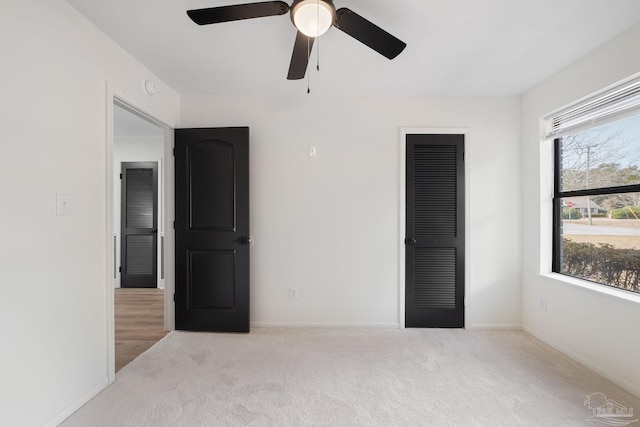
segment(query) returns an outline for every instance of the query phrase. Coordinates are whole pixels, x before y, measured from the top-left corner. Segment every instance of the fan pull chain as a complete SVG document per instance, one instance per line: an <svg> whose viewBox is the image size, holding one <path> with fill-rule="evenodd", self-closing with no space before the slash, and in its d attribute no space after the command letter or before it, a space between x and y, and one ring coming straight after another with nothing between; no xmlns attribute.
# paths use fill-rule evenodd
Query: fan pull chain
<svg viewBox="0 0 640 427"><path fill-rule="evenodd" d="M316 15L317 19L317 27L318 31L320 27L320 2L321 1L317 0L316 5L317 3L317 11ZM316 64L317 71L320 71L319 62L319 46L320 40L319 42L319 37L317 37L316 43L317 61L317 66Z"/></svg>
<svg viewBox="0 0 640 427"><path fill-rule="evenodd" d="M307 72L307 84L308 82L307 94L310 94L310 74L312 73ZM311 56L310 55L310 37L307 37L307 57Z"/></svg>

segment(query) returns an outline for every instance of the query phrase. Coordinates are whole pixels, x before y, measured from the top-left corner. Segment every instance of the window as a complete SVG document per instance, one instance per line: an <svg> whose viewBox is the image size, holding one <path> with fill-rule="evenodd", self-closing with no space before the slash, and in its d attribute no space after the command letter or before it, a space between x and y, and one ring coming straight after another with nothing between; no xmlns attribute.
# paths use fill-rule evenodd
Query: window
<svg viewBox="0 0 640 427"><path fill-rule="evenodd" d="M554 225L553 271L559 273L638 293L640 292L640 79L636 79L554 115L550 119L551 128L548 136L554 138L555 167L553 215Z"/></svg>

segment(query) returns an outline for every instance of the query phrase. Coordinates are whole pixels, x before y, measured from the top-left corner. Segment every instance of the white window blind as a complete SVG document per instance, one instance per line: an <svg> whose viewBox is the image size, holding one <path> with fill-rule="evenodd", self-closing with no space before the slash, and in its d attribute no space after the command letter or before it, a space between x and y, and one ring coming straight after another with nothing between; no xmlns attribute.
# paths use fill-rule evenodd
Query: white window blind
<svg viewBox="0 0 640 427"><path fill-rule="evenodd" d="M556 138L570 134L586 128L592 127L640 112L640 75L616 86L548 116L546 138Z"/></svg>

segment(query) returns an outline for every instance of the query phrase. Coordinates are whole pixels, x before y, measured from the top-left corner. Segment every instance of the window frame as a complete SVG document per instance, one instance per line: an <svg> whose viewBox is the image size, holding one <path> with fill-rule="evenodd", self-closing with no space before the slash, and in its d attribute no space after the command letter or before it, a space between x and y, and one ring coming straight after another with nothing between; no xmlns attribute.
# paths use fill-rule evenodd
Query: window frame
<svg viewBox="0 0 640 427"><path fill-rule="evenodd" d="M596 288L601 291L614 292L625 291L620 294L632 296L635 302L640 293L624 289L610 284L598 282L585 278L570 275L562 272L562 198L569 197L619 194L624 193L640 192L640 184L627 185L569 191L561 191L561 139L566 136L604 124L618 121L631 116L640 115L640 73L635 74L551 112L541 119L541 140L545 142L553 141L551 165L553 169L552 175L551 208L552 229L551 233L551 274L561 276L565 282L582 283L590 288Z"/></svg>
<svg viewBox="0 0 640 427"><path fill-rule="evenodd" d="M560 191L562 170L561 163L562 156L561 149L562 136L553 139L553 163L554 169L553 186L552 215L553 227L552 250L552 272L568 277L587 281L594 284L608 287L637 295L638 293L606 283L598 282L583 277L573 276L562 272L562 205L561 200L567 197L609 195L616 194L640 192L640 184L625 185L567 191ZM640 111L636 111L636 115L640 115Z"/></svg>

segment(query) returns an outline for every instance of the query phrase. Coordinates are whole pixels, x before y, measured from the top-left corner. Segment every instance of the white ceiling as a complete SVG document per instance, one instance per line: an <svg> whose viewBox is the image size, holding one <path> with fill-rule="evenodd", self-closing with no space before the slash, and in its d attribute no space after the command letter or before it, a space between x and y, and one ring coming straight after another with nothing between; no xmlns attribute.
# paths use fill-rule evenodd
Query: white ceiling
<svg viewBox="0 0 640 427"><path fill-rule="evenodd" d="M404 41L409 46L395 60L390 61L334 27L319 39L321 72L315 70L316 44L308 73L313 94L336 95L518 95L593 49L640 22L640 0L412 0L392 1L370 0L334 0L336 8L347 7ZM186 10L242 3L241 0L66 0L169 85L182 94L300 95L306 93L307 81L288 81L286 77L296 30L287 15L203 26L196 25L186 15Z"/></svg>

